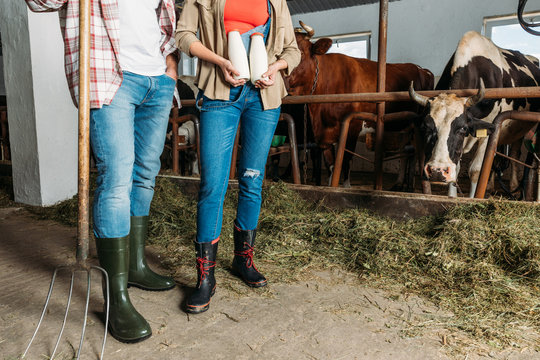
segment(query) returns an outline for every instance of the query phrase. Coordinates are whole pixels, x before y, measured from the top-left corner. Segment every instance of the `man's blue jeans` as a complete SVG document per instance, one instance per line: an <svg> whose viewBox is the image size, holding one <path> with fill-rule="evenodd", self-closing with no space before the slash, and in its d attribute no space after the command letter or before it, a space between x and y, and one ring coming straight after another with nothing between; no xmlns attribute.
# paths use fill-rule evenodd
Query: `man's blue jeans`
<svg viewBox="0 0 540 360"><path fill-rule="evenodd" d="M110 105L105 105L100 109L92 109L90 116L90 138L98 172L97 181L97 188L94 195L93 212L93 226L95 236L99 238L115 238L127 236L130 231L130 216L147 216L154 191L155 178L160 168L160 156L163 150L166 131L176 81L167 75L155 76L145 76L124 72L123 82Z"/></svg>
<svg viewBox="0 0 540 360"><path fill-rule="evenodd" d="M239 192L236 223L241 230L251 230L256 229L261 205L261 193L265 167L270 146L280 114L280 108L263 111L260 90L248 83L242 87L231 88L230 101L213 100L203 97L200 119L200 141L201 181L199 195L197 222L197 242L208 242L217 239L220 235L222 224L224 198L227 190L232 153L236 133L240 121L240 138L241 148L239 158Z"/></svg>

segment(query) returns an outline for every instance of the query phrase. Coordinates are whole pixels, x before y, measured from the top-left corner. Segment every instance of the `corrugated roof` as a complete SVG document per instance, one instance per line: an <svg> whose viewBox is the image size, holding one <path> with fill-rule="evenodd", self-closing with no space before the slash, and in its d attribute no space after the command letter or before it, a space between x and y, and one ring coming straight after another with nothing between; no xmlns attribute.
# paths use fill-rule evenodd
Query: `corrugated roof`
<svg viewBox="0 0 540 360"><path fill-rule="evenodd" d="M288 7L292 15L298 14L315 12L333 9L345 8L348 7L369 4L374 3L378 3L380 0L287 0Z"/></svg>
<svg viewBox="0 0 540 360"><path fill-rule="evenodd" d="M337 9L349 7L354 6L370 4L379 2L379 0L287 0L287 4L292 15L299 14L315 12L333 9ZM176 0L176 3L179 5L183 4L184 0ZM391 1L400 1L398 0L388 0Z"/></svg>

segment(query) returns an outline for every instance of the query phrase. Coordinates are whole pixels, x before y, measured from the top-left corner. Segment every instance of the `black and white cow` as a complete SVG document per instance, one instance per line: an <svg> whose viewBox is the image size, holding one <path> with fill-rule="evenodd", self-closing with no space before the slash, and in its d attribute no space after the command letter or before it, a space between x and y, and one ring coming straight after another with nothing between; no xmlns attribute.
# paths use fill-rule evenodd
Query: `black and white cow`
<svg viewBox="0 0 540 360"><path fill-rule="evenodd" d="M411 98L425 107L425 115L419 125L421 134L425 142L424 147L426 162L423 170L425 175L430 181L449 184L449 196L457 196L455 184L459 170L459 163L463 153L468 153L477 142L478 146L469 168L469 177L471 182L470 197L474 196L487 143L487 137L475 137L482 133L477 130L485 129L484 135L490 134L493 129L492 123L497 114L507 110L519 110L540 111L540 99L484 99L484 83L486 88L497 88L538 86L540 82L540 70L534 57L524 55L517 51L498 48L492 41L476 32L470 31L465 34L460 41L454 54L446 66L436 89L468 89L479 88L478 94L469 98L457 96L453 94L441 94L433 98L429 98L416 93L412 87L409 91ZM502 124L499 144L512 144L521 138L535 124L515 121L509 119Z"/></svg>

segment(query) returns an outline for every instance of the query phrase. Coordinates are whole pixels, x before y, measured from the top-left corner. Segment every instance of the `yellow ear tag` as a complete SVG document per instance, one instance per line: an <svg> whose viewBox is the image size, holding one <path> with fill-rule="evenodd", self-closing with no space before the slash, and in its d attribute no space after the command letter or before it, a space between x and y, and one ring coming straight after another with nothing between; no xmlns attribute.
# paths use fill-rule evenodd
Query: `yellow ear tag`
<svg viewBox="0 0 540 360"><path fill-rule="evenodd" d="M476 137L479 138L483 138L488 136L487 133L487 129L480 129L476 130Z"/></svg>

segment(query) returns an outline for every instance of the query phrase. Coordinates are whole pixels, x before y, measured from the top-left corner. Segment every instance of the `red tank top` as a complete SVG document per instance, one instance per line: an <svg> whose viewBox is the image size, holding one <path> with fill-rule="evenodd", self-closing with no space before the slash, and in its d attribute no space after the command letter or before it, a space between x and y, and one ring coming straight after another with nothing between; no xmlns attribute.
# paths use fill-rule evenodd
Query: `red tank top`
<svg viewBox="0 0 540 360"><path fill-rule="evenodd" d="M264 25L268 19L269 15L268 12L268 0L226 0L224 11L224 20L225 30L227 34L232 30L237 30L242 34L260 25Z"/></svg>

